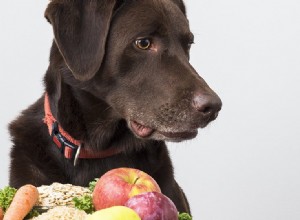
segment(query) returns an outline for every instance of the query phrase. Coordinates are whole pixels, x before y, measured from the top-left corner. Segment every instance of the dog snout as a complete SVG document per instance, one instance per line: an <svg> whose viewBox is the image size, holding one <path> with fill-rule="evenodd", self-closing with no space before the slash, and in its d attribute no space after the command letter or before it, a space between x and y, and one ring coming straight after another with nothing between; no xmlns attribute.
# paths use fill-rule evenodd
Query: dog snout
<svg viewBox="0 0 300 220"><path fill-rule="evenodd" d="M207 122L209 122L216 119L220 110L221 110L222 106L222 102L220 98L215 94L204 94L200 92L196 92L198 93L195 93L193 98L192 101L192 107L201 114L203 118L207 119Z"/></svg>

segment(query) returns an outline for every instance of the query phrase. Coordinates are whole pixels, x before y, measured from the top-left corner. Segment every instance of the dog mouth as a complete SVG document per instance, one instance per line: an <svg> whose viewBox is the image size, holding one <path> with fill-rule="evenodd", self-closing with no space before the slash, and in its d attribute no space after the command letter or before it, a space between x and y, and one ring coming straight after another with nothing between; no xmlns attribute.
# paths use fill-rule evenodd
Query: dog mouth
<svg viewBox="0 0 300 220"><path fill-rule="evenodd" d="M193 129L189 131L179 132L170 132L160 131L156 129L151 128L140 123L136 121L130 121L130 125L131 129L135 134L136 135L141 138L148 138L154 134L155 133L157 133L157 136L161 136L165 137L162 139L175 140L179 140L177 141L190 139L195 138L198 132L197 129Z"/></svg>
<svg viewBox="0 0 300 220"><path fill-rule="evenodd" d="M130 121L130 125L134 133L138 136L142 138L146 138L152 135L155 130L149 127L143 125L135 121Z"/></svg>

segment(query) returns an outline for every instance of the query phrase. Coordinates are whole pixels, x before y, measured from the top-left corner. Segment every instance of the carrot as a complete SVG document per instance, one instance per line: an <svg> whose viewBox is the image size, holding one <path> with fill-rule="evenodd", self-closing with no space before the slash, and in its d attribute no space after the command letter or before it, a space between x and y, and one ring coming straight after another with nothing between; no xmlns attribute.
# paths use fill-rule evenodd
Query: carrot
<svg viewBox="0 0 300 220"><path fill-rule="evenodd" d="M0 208L0 220L3 220L4 214L4 213L1 207Z"/></svg>
<svg viewBox="0 0 300 220"><path fill-rule="evenodd" d="M18 189L10 205L6 211L3 220L23 220L25 216L29 213L38 200L39 195L38 191L36 187L28 184L29 185L25 185Z"/></svg>

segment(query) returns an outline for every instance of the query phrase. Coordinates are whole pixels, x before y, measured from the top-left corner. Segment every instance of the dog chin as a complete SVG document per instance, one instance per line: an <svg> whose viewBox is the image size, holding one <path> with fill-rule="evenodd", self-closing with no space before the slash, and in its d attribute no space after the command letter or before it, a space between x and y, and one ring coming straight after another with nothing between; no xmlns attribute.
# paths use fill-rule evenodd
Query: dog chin
<svg viewBox="0 0 300 220"><path fill-rule="evenodd" d="M157 140L161 140L171 142L179 142L192 139L196 137L198 133L198 131L197 130L193 130L191 131L183 132L179 132L169 133L158 131L154 132L151 138Z"/></svg>
<svg viewBox="0 0 300 220"><path fill-rule="evenodd" d="M163 140L163 141L176 142L180 142L186 140L192 139L196 137L198 133L198 129L194 129L187 131L178 131L174 130L174 131L170 129L170 131L165 131L148 127L138 122L130 120L128 123L129 127L136 137L144 139Z"/></svg>

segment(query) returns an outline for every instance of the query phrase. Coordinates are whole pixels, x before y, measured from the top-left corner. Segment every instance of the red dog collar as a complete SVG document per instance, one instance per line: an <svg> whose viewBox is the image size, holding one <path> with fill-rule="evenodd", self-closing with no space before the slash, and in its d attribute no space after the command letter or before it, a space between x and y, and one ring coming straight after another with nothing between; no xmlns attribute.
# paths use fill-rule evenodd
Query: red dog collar
<svg viewBox="0 0 300 220"><path fill-rule="evenodd" d="M76 163L78 158L87 159L93 159L110 157L121 152L121 150L110 148L106 150L97 152L89 151L81 146L83 146L82 142L71 137L59 124L52 114L50 106L49 98L46 92L44 102L44 107L45 115L44 122L48 127L49 133L51 136L53 141L57 146L64 156L68 159L74 159L74 166Z"/></svg>

